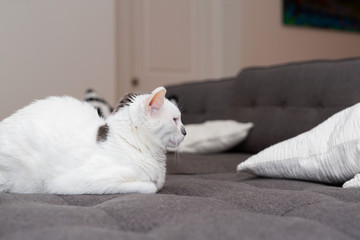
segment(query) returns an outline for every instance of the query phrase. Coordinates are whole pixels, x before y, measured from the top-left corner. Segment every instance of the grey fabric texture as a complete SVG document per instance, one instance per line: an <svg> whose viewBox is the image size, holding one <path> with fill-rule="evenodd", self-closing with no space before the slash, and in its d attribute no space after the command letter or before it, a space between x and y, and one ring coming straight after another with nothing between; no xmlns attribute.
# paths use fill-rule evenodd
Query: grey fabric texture
<svg viewBox="0 0 360 240"><path fill-rule="evenodd" d="M17 194L4 193L0 195L0 236L4 239L34 240L51 239L82 239L86 240L99 239L242 239L360 239L360 191L356 189L343 189L339 187L300 181L258 178L246 173L237 174L227 169L233 160L244 160L250 155L232 154L204 155L200 156L187 154L180 156L181 165L172 165L174 155L168 155L169 171L177 174L169 174L163 189L157 194L71 195ZM202 165L201 174L195 172L190 166ZM224 159L229 159L223 167ZM219 172L214 171L218 168Z"/></svg>
<svg viewBox="0 0 360 240"><path fill-rule="evenodd" d="M168 154L167 159L167 173L172 174L203 174L208 173L231 172L235 172L236 168L239 163L246 160L251 154L224 153L214 154L195 154L181 153L181 155L173 154Z"/></svg>
<svg viewBox="0 0 360 240"><path fill-rule="evenodd" d="M252 121L255 125L248 137L244 142L236 147L231 151L255 153L271 145L297 135L314 127L335 113L360 101L360 58L340 60L304 62L271 67L251 68L241 71L236 77L219 80L191 83L168 87L168 97L178 99L183 110L183 123L200 123L207 120L224 119L232 119L242 122Z"/></svg>

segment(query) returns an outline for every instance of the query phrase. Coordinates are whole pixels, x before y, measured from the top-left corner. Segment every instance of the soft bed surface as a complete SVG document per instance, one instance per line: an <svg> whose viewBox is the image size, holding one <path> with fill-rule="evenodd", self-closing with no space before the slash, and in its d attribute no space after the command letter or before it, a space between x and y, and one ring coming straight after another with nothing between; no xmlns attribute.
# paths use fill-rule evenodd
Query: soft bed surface
<svg viewBox="0 0 360 240"><path fill-rule="evenodd" d="M258 178L246 173L236 174L234 166L240 161L245 160L248 155L232 154L204 155L200 156L188 154L180 157L180 165L174 165L173 155L169 155L169 174L163 190L156 195L132 194L100 195L50 195L0 194L0 234L3 239L138 239L343 239L360 239L360 189L343 189L339 187L300 181ZM190 166L198 166L202 173L196 173Z"/></svg>

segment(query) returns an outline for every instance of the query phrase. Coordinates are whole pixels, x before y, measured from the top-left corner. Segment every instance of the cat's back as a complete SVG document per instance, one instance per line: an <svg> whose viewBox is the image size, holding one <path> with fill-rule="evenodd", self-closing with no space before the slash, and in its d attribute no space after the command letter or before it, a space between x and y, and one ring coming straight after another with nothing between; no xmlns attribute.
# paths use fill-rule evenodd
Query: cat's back
<svg viewBox="0 0 360 240"><path fill-rule="evenodd" d="M40 150L55 146L59 148L80 144L85 145L94 144L98 127L106 122L99 117L95 109L88 104L71 97L65 96L63 97L49 97L42 100L38 100L23 108L1 122L0 123L0 151L11 151L12 148L24 148L28 147L27 151L36 150Z"/></svg>

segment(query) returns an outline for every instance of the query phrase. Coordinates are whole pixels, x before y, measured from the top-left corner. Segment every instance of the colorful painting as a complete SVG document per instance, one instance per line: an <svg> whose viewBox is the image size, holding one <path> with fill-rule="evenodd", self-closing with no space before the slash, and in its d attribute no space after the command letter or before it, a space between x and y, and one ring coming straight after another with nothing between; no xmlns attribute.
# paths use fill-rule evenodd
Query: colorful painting
<svg viewBox="0 0 360 240"><path fill-rule="evenodd" d="M294 25L298 26L331 29L359 32L360 30L360 0L289 0L283 0L283 20L285 25Z"/></svg>

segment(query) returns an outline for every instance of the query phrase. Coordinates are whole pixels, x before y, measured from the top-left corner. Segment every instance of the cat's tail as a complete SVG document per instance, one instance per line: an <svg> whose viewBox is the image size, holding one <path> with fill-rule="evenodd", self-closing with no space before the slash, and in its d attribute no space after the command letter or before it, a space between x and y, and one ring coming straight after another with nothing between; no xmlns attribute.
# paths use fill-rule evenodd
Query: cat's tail
<svg viewBox="0 0 360 240"><path fill-rule="evenodd" d="M113 107L102 97L99 93L92 89L88 89L85 93L84 97L84 101L88 103L94 107L97 111L99 116L105 119L110 116L110 115L113 111Z"/></svg>

